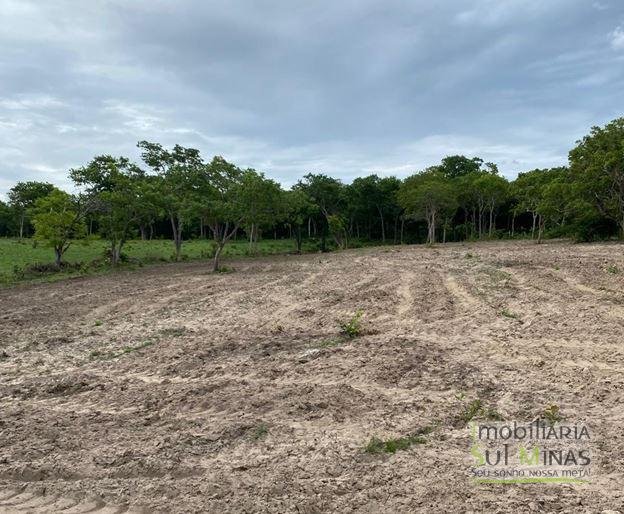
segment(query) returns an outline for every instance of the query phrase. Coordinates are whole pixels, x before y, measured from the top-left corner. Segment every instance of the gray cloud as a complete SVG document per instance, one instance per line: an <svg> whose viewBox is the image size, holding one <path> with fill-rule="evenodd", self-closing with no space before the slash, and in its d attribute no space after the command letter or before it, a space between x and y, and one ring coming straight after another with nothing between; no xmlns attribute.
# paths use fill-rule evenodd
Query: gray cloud
<svg viewBox="0 0 624 514"><path fill-rule="evenodd" d="M0 0L0 194L18 180L48 180L68 188L66 169L85 163L96 153L122 154L138 159L135 143L142 139L200 147L206 157L219 153L240 165L254 167L289 185L307 171L322 171L347 179L370 172L403 176L436 162L449 153L466 153L497 162L507 177L534 167L564 164L569 149L590 127L620 116L624 98L623 6L620 0L538 0L450 0L445 2L349 0L340 2L230 1L100 0L92 3L73 0Z"/></svg>

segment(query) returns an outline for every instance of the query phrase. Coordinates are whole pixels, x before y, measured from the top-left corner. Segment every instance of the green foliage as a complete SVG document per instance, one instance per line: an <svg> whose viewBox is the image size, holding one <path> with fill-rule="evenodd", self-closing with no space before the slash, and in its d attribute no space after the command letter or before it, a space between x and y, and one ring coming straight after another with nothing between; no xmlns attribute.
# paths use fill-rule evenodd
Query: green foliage
<svg viewBox="0 0 624 514"><path fill-rule="evenodd" d="M423 436L428 434L432 431L432 427L426 427L419 430L415 433L407 436L396 438L391 438L384 440L374 436L370 440L363 450L367 453L373 454L388 453L393 454L399 451L407 450L414 445L424 444L428 441Z"/></svg>
<svg viewBox="0 0 624 514"><path fill-rule="evenodd" d="M457 418L460 423L466 424L476 418L480 418L493 421L502 421L502 416L494 409L483 404L482 400L478 399L475 399L466 406L461 414Z"/></svg>
<svg viewBox="0 0 624 514"><path fill-rule="evenodd" d="M446 179L435 169L429 169L422 173L411 176L404 181L398 192L398 201L405 211L405 215L416 220L426 220L428 227L427 242L431 244L436 243L436 229L442 221L453 213L457 207L457 192L453 184Z"/></svg>
<svg viewBox="0 0 624 514"><path fill-rule="evenodd" d="M510 311L506 308L505 308L501 310L500 313L503 317L514 319L518 319L518 315Z"/></svg>
<svg viewBox="0 0 624 514"><path fill-rule="evenodd" d="M259 440L267 436L269 432L268 426L264 423L262 423L253 429L252 436L251 436L253 440Z"/></svg>
<svg viewBox="0 0 624 514"><path fill-rule="evenodd" d="M346 336L350 338L354 338L361 335L362 330L361 323L361 319L363 315L363 310L358 310L349 320L340 324L340 328L342 333Z"/></svg>
<svg viewBox="0 0 624 514"><path fill-rule="evenodd" d="M617 223L623 233L624 231L624 118L619 118L602 127L593 127L588 135L581 140L569 155L571 173L573 179L578 186L576 192L586 203L596 209L599 214Z"/></svg>
<svg viewBox="0 0 624 514"><path fill-rule="evenodd" d="M19 182L11 188L8 194L9 205L12 209L12 213L16 216L16 222L18 229L18 234L21 239L24 235L24 230L28 228L28 211L32 209L38 200L47 196L56 189L52 184L48 183L31 181ZM11 214L10 210L7 214Z"/></svg>
<svg viewBox="0 0 624 514"><path fill-rule="evenodd" d="M54 190L48 195L37 200L30 212L35 230L35 239L54 249L56 265L61 267L63 255L69 247L73 240L81 238L86 235L85 227L83 218L84 214L76 198L60 190Z"/></svg>
<svg viewBox="0 0 624 514"><path fill-rule="evenodd" d="M554 425L554 424L563 420L563 418L560 413L560 409L558 405L554 404L550 404L542 413L543 417L548 421L550 425Z"/></svg>
<svg viewBox="0 0 624 514"><path fill-rule="evenodd" d="M90 352L89 356L90 360L113 360L128 354L133 353L151 346L155 343L149 340L141 343L135 346L126 346L119 350L115 351L94 350Z"/></svg>

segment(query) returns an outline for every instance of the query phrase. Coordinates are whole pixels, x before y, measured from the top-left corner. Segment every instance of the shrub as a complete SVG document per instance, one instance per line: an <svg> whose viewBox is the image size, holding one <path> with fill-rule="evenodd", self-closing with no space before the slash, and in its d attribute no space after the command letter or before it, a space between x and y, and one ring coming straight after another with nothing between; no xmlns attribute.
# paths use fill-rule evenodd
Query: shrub
<svg viewBox="0 0 624 514"><path fill-rule="evenodd" d="M360 335L362 330L361 325L361 319L363 315L363 311L358 310L350 320L346 322L340 323L341 332L345 335L350 338L354 338Z"/></svg>

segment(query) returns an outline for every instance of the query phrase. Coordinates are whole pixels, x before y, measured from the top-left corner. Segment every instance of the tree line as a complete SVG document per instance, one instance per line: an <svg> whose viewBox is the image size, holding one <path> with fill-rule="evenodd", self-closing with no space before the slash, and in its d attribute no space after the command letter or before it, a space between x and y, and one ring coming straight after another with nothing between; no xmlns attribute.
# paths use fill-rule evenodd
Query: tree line
<svg viewBox="0 0 624 514"><path fill-rule="evenodd" d="M374 175L357 178L349 184L321 173L309 173L287 190L255 169L242 169L218 156L206 162L198 150L176 145L170 150L155 142L139 141L142 164L137 164L124 157L98 156L86 165L68 172L79 193L70 194L44 182L19 182L9 191L8 202L0 202L0 236L31 237L54 248L56 266L61 266L66 249L76 240L96 235L108 241L110 262L117 266L125 243L132 238L171 237L177 261L181 256L185 238L210 238L213 242L213 268L217 271L222 250L231 239L245 236L252 252L263 234L293 238L296 252L301 252L303 239L315 239L320 251L348 247L365 240L396 244L419 242L430 243L528 236L539 242L546 236L572 237L578 240L602 239L624 235L624 117L594 128L569 152L569 166L523 172L512 182L501 176L496 164L478 158L459 155L445 157L441 162L404 179Z"/></svg>

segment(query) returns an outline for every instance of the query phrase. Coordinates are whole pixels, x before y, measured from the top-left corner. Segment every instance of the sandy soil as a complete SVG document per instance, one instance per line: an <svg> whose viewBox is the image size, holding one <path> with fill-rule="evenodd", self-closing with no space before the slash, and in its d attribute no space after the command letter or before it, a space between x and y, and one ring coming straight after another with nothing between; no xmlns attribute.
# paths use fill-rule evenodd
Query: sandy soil
<svg viewBox="0 0 624 514"><path fill-rule="evenodd" d="M624 511L624 247L615 244L573 245L557 242L536 246L527 242L367 249L325 255L291 256L233 263L234 273L211 275L207 263L168 265L133 272L0 291L0 511L65 512L335 512L581 512ZM468 429L457 421L469 401L478 398L508 419L531 420L551 404L559 405L564 419L589 423L599 450L592 483L581 485L477 485L465 473L470 462ZM369 455L362 450L371 437L400 437L427 426L435 427L425 443L391 455ZM362 309L365 335L336 345L338 324Z"/></svg>

